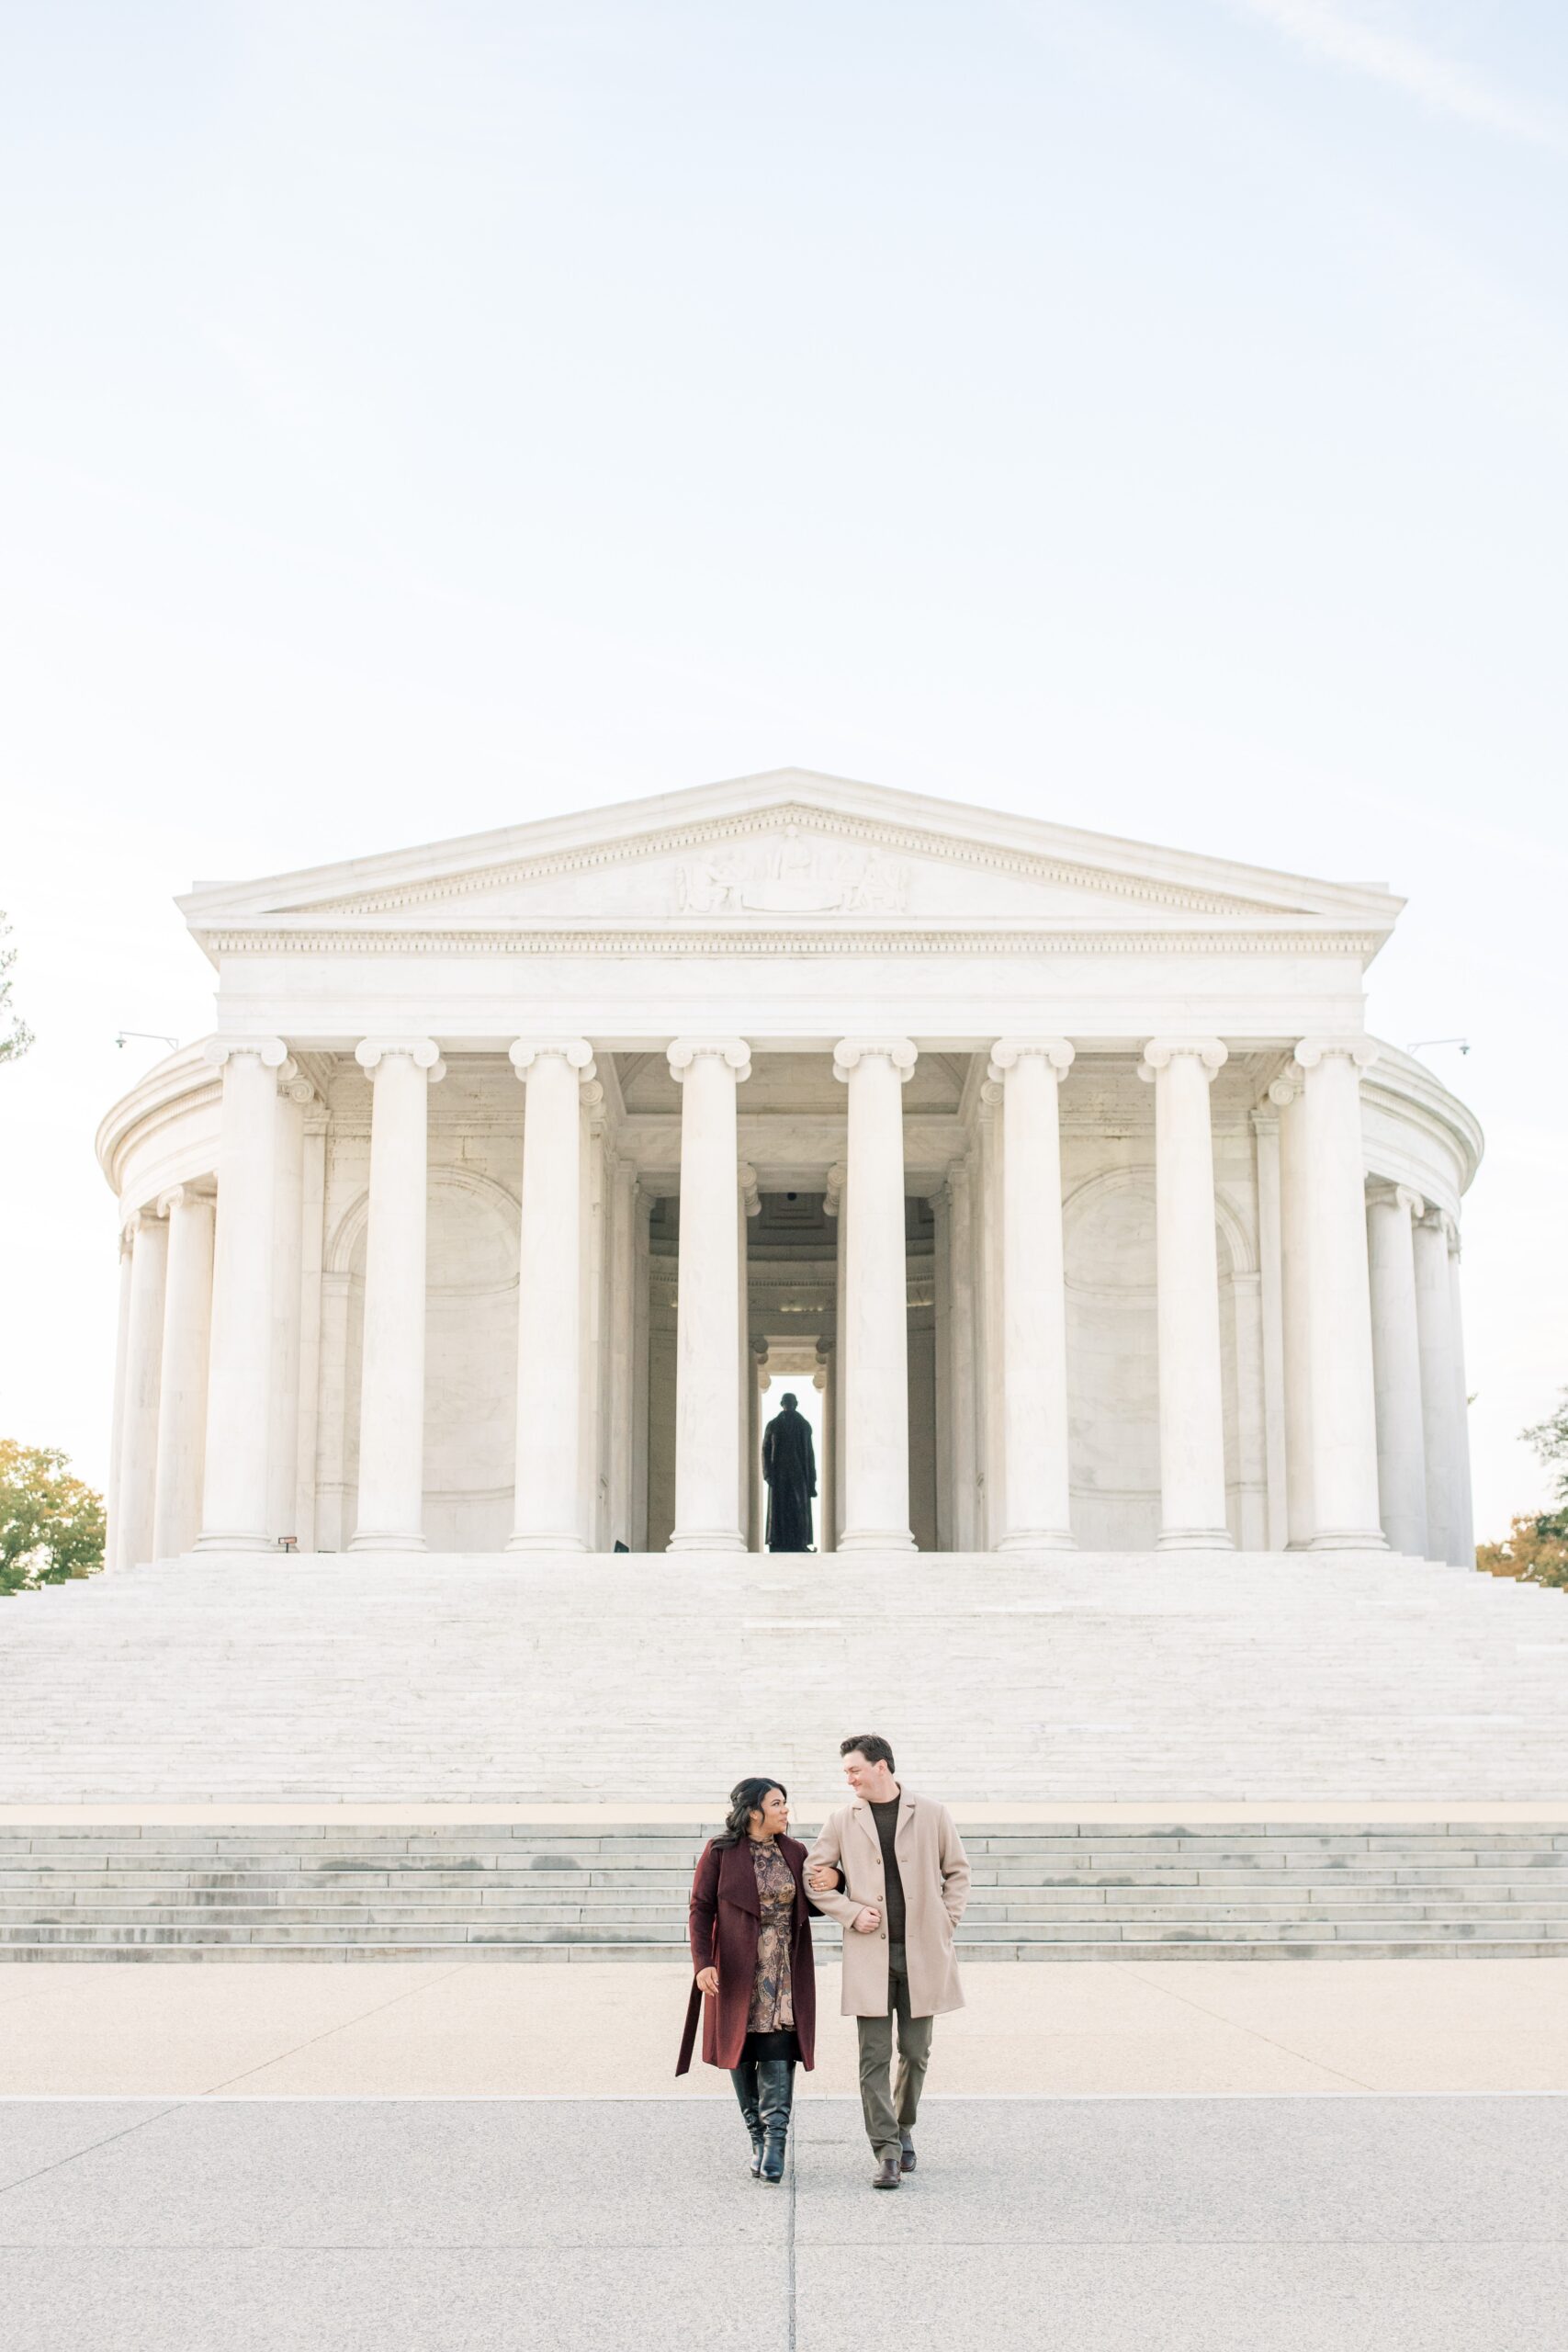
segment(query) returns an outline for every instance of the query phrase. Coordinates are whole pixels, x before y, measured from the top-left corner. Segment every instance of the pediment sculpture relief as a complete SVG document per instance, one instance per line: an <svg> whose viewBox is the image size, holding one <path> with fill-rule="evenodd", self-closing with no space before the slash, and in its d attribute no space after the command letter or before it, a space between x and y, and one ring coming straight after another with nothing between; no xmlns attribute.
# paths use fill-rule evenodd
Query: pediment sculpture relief
<svg viewBox="0 0 1568 2352"><path fill-rule="evenodd" d="M792 827L775 840L747 845L720 844L681 865L675 877L676 911L686 914L898 913L907 910L909 888L908 862L874 850L813 841Z"/></svg>

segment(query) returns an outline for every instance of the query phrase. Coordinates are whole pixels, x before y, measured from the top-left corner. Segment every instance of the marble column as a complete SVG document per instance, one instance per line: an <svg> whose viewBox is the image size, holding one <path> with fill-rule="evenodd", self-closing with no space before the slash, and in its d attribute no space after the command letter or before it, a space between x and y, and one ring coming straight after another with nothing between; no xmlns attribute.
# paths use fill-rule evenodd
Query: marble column
<svg viewBox="0 0 1568 2352"><path fill-rule="evenodd" d="M975 1243L976 1272L977 1546L994 1550L1005 1531L1005 1400L1002 1388L1003 1320L1001 1250L1002 1204L1000 1130L1002 1087L988 1077L980 1087L976 1122Z"/></svg>
<svg viewBox="0 0 1568 2352"><path fill-rule="evenodd" d="M955 1159L948 1168L946 1182L949 1208L950 1310L953 1411L952 1453L952 1541L954 1549L964 1553L979 1549L976 1515L976 1288L971 1172L966 1159Z"/></svg>
<svg viewBox="0 0 1568 2352"><path fill-rule="evenodd" d="M993 1047L987 1077L1003 1087L1001 1112L1002 1279L1003 1524L996 1547L1007 1551L1075 1548L1070 1528L1066 1300L1058 1090L1074 1058L1074 1047L1065 1039L1004 1038Z"/></svg>
<svg viewBox="0 0 1568 2352"><path fill-rule="evenodd" d="M123 1565L121 1540L122 1521L120 1466L122 1456L132 1272L134 1220L122 1227L118 1241L118 1269L117 1340L110 1430L110 1461L107 1490L106 1568L112 1571Z"/></svg>
<svg viewBox="0 0 1568 2352"><path fill-rule="evenodd" d="M1475 1549L1468 1408L1469 1401L1465 1367L1461 1273L1461 1239L1458 1223L1450 1219L1449 1228L1451 1353L1455 1385L1454 1409L1455 1445L1451 1537L1449 1557L1452 1565L1474 1566Z"/></svg>
<svg viewBox="0 0 1568 2352"><path fill-rule="evenodd" d="M1242 1551L1258 1552L1269 1548L1268 1478L1261 1272L1258 1270L1233 1271L1231 1281L1235 1379L1237 1482L1235 1539Z"/></svg>
<svg viewBox="0 0 1568 2352"><path fill-rule="evenodd" d="M818 1368L813 1382L822 1398L818 1470L818 1496L816 1510L817 1549L821 1554L837 1550L836 1492L837 1438L835 1408L838 1381L836 1339L823 1337L817 1343Z"/></svg>
<svg viewBox="0 0 1568 2352"><path fill-rule="evenodd" d="M1379 1486L1382 1524L1390 1546L1397 1552L1424 1559L1427 1552L1425 1454L1412 1219L1426 1212L1422 1196L1404 1185L1382 1182L1369 1191L1367 1214Z"/></svg>
<svg viewBox="0 0 1568 2352"><path fill-rule="evenodd" d="M833 1374L831 1394L832 1430L832 1498L833 1549L839 1550L844 1523L845 1402L844 1386L844 1336L846 1325L846 1253L847 1223L843 1208L846 1169L842 1161L834 1163L828 1170L823 1213L835 1226L835 1328Z"/></svg>
<svg viewBox="0 0 1568 2352"><path fill-rule="evenodd" d="M370 1038L356 1047L356 1059L371 1077L373 1100L365 1280L357 1519L350 1551L423 1552L425 1547L423 1527L427 1237L429 1088L446 1074L437 1046L429 1038Z"/></svg>
<svg viewBox="0 0 1568 2352"><path fill-rule="evenodd" d="M839 1550L914 1550L909 1517L908 1443L908 1297L902 1090L915 1065L917 1050L908 1038L846 1038L834 1050L834 1073L849 1086L845 1203L845 1312L840 1327L845 1385L845 1515Z"/></svg>
<svg viewBox="0 0 1568 2352"><path fill-rule="evenodd" d="M163 1559L188 1553L200 1532L213 1271L215 1198L210 1189L192 1183L176 1186L160 1197L159 1211L167 1220L168 1246L163 1339L152 1555Z"/></svg>
<svg viewBox="0 0 1568 2352"><path fill-rule="evenodd" d="M302 1553L317 1549L323 1325L325 1309L325 1209L329 1119L325 1105L316 1097L304 1109L304 1156L299 1380L296 1497L293 1521Z"/></svg>
<svg viewBox="0 0 1568 2352"><path fill-rule="evenodd" d="M272 1290L276 1159L276 1073L287 1057L281 1039L213 1040L207 1056L222 1069L222 1096L201 1528L197 1551L264 1551L273 1548L268 1532Z"/></svg>
<svg viewBox="0 0 1568 2352"><path fill-rule="evenodd" d="M649 1227L654 1204L653 1195L639 1184L634 1197L634 1323L633 1342L631 1521L628 1541L634 1552L646 1552L649 1543Z"/></svg>
<svg viewBox="0 0 1568 2352"><path fill-rule="evenodd" d="M164 1217L143 1211L133 1219L130 1298L119 1475L120 1502L120 1545L117 1566L132 1566L155 1557L153 1549L160 1396L169 1227Z"/></svg>
<svg viewBox="0 0 1568 2352"><path fill-rule="evenodd" d="M1266 1548L1282 1552L1288 1542L1284 1323L1282 1288L1281 1184L1279 1107L1271 1102L1252 1114L1258 1213L1259 1301L1266 1503Z"/></svg>
<svg viewBox="0 0 1568 2352"><path fill-rule="evenodd" d="M750 1074L750 1046L735 1038L678 1038L667 1048L671 1073L682 1087L677 1314L675 1518L670 1551L745 1551L745 1513L740 1485L740 1298L736 1224L739 1175L737 1089Z"/></svg>
<svg viewBox="0 0 1568 2352"><path fill-rule="evenodd" d="M1138 1074L1155 1087L1158 1374L1162 1521L1159 1549L1229 1549L1233 1543L1227 1525L1214 1186L1210 1088L1228 1052L1218 1039L1156 1040L1145 1046Z"/></svg>
<svg viewBox="0 0 1568 2352"><path fill-rule="evenodd" d="M750 1329L749 1268L750 1257L750 1220L760 1216L761 1204L756 1169L748 1161L739 1162L737 1197L739 1396L739 1471L742 1529L749 1552L763 1548L757 1529L756 1503L761 1489L758 1365ZM768 1354L765 1339L761 1343L763 1358Z"/></svg>
<svg viewBox="0 0 1568 2352"><path fill-rule="evenodd" d="M297 1523L306 1106L315 1101L315 1089L290 1058L280 1069L276 1106L277 1132L272 1316L272 1423L269 1445L269 1532L275 1542L284 1537L300 1538Z"/></svg>
<svg viewBox="0 0 1568 2352"><path fill-rule="evenodd" d="M1377 1051L1365 1037L1304 1039L1296 1048L1295 1062L1303 1070L1310 1285L1308 1325L1314 1524L1310 1547L1314 1551L1386 1549L1379 1514L1378 1465L1360 1098L1360 1077Z"/></svg>
<svg viewBox="0 0 1568 2352"><path fill-rule="evenodd" d="M934 1373L936 1449L936 1549L945 1553L955 1549L953 1532L953 1404L951 1204L945 1182L931 1196L933 1222L934 1314Z"/></svg>
<svg viewBox="0 0 1568 2352"><path fill-rule="evenodd" d="M1449 1261L1449 1217L1435 1206L1416 1221L1413 1236L1425 1464L1428 1559L1450 1562L1459 1548L1459 1508L1456 1470L1461 1438L1458 1421L1452 1318L1452 1290Z"/></svg>
<svg viewBox="0 0 1568 2352"><path fill-rule="evenodd" d="M610 1548L617 1541L632 1545L633 1376L636 1313L635 1233L637 1173L636 1163L616 1155L607 1156L610 1222L609 1239L609 1498L608 1533Z"/></svg>
<svg viewBox="0 0 1568 2352"><path fill-rule="evenodd" d="M517 1040L509 1055L527 1091L525 1124L519 1272L519 1326L514 1517L509 1552L582 1551L581 1386L584 1349L581 1266L582 1238L582 1123L579 1089L596 1079L592 1046L581 1039L547 1041Z"/></svg>
<svg viewBox="0 0 1568 2352"><path fill-rule="evenodd" d="M1313 1474L1311 1364L1309 1340L1312 1301L1309 1260L1310 1198L1302 1072L1293 1068L1272 1083L1268 1094L1280 1114L1280 1263L1281 1337L1283 1363L1287 1548L1293 1551L1309 1549L1316 1524Z"/></svg>

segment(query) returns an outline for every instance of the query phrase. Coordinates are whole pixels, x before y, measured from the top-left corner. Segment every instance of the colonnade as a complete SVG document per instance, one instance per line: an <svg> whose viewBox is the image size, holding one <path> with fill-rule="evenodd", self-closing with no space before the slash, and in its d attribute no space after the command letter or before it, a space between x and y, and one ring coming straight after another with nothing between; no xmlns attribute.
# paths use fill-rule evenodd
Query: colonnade
<svg viewBox="0 0 1568 2352"><path fill-rule="evenodd" d="M1265 1328L1288 1507L1269 1540L1313 1551L1382 1548L1450 1558L1467 1540L1469 1504L1455 1234L1450 1221L1404 1185L1365 1186L1359 1084L1375 1049L1360 1036L1303 1039L1268 1094L1279 1147L1259 1150L1259 1227L1273 1231L1281 1271L1277 1324ZM302 1415L281 1367L299 1358L301 1173L312 1091L277 1038L215 1040L223 1098L217 1187L180 1183L130 1221L122 1293L114 1484L115 1563L181 1552L271 1550L280 1477L293 1487ZM991 1281L949 1285L940 1408L954 1548L1070 1549L1067 1347L1059 1102L1076 1057L1065 1037L998 1038L984 1088L976 1204L967 1161L948 1170L942 1246L951 1262L995 1250ZM828 1208L839 1220L833 1520L839 1550L910 1551L903 1091L919 1057L908 1038L850 1036L832 1054L847 1099L845 1159L828 1177ZM741 1551L748 1541L741 1467L750 1402L743 1285L746 1187L738 1145L739 1091L750 1076L750 1046L739 1037L686 1036L666 1048L682 1095L674 1523L671 1551ZM519 1242L514 1552L582 1550L581 1298L582 1091L596 1076L589 1040L525 1037L509 1047L525 1094ZM1209 1091L1228 1051L1216 1037L1151 1038L1137 1067L1154 1093L1161 1549L1228 1548L1216 1205ZM446 1069L432 1038L367 1038L355 1054L373 1088L355 1551L422 1551L428 1094ZM630 1344L615 1351L630 1388L609 1475L628 1491L638 1473ZM629 1260L635 1170L609 1196ZM976 1417L971 1400L982 1382L992 1408ZM611 1309L631 1324L630 1290Z"/></svg>

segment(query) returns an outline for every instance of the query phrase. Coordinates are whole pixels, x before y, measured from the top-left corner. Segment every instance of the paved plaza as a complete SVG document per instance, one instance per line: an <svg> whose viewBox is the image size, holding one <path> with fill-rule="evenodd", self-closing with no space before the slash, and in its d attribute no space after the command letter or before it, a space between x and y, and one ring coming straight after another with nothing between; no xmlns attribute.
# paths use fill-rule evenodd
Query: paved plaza
<svg viewBox="0 0 1568 2352"><path fill-rule="evenodd" d="M47 1962L0 1965L0 2093L9 2098L652 2096L699 2101L728 2088L704 2067L676 2084L672 2073L691 1976L684 1963L518 1968L502 1963L271 1963L124 1966ZM965 1972L965 2008L940 2020L931 2089L966 2097L1014 2095L1568 2092L1568 1960L1302 1961L1267 1966L1242 1961L997 1964ZM819 1970L818 2068L800 2082L803 2103L855 2091L855 2028L839 2015L838 1967Z"/></svg>
<svg viewBox="0 0 1568 2352"><path fill-rule="evenodd" d="M0 2104L0 2233L9 2339L36 2352L479 2352L481 2347L707 2352L912 2352L1058 2344L1079 2352L1543 2352L1559 2345L1568 2268L1562 2184L1568 2168L1568 2098L1482 2097L933 2099L920 2132L921 2167L895 2197L874 2196L856 2106L832 2098L804 2106L786 2181L775 2191L749 2178L738 2118L724 2101L653 2098L11 2100Z"/></svg>

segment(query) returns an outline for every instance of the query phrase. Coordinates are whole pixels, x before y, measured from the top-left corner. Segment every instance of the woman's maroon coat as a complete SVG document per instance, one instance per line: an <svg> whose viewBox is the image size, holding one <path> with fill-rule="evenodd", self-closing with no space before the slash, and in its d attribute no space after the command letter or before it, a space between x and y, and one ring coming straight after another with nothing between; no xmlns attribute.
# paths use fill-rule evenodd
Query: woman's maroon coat
<svg viewBox="0 0 1568 2352"><path fill-rule="evenodd" d="M694 1982L676 2074L689 2071L700 2006L703 2011L703 2058L706 2064L731 2069L740 2064L756 1967L760 1930L760 1905L749 1838L722 1849L710 1841L697 1860L690 1898L689 1936L694 1971L716 1965L719 1989L716 1998L703 1996ZM794 1877L797 1895L793 1908L791 1953L794 2015L802 2064L808 2071L814 2064L815 1980L810 1918L811 1902L803 1881L807 1848L785 1836L775 1841Z"/></svg>

